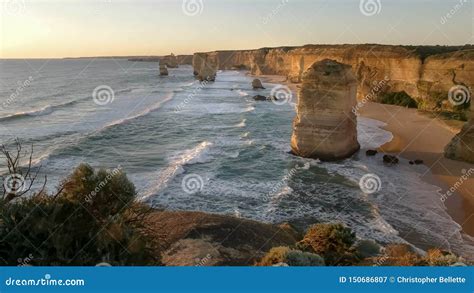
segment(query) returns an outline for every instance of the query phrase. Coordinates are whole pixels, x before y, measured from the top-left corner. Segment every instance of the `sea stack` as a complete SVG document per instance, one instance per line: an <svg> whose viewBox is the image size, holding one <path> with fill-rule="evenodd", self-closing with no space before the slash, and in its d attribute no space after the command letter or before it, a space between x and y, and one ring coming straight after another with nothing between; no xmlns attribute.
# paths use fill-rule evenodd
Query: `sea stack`
<svg viewBox="0 0 474 293"><path fill-rule="evenodd" d="M255 89L264 89L264 88L260 80L261 79L254 79L252 82L252 88Z"/></svg>
<svg viewBox="0 0 474 293"><path fill-rule="evenodd" d="M193 66L194 74L198 80L203 81L215 81L217 69L217 63L213 57L206 53L195 53L193 57Z"/></svg>
<svg viewBox="0 0 474 293"><path fill-rule="evenodd" d="M329 161L347 158L359 150L360 146L357 140L357 122L356 117L352 110L356 104L357 82L350 65L339 63L333 60L326 59L315 63L305 71L302 77L302 83L298 95L297 113L293 123L293 131L291 141L292 152L300 157L314 158Z"/></svg>
<svg viewBox="0 0 474 293"><path fill-rule="evenodd" d="M168 72L167 68L165 64L160 63L159 66L160 76L168 76Z"/></svg>
<svg viewBox="0 0 474 293"><path fill-rule="evenodd" d="M450 143L445 147L445 157L455 160L459 160L474 163L474 103L471 99L469 118L468 122L466 122L460 132L454 136Z"/></svg>
<svg viewBox="0 0 474 293"><path fill-rule="evenodd" d="M164 56L163 61L164 64L169 68L178 68L178 61L176 56L172 53L170 55Z"/></svg>

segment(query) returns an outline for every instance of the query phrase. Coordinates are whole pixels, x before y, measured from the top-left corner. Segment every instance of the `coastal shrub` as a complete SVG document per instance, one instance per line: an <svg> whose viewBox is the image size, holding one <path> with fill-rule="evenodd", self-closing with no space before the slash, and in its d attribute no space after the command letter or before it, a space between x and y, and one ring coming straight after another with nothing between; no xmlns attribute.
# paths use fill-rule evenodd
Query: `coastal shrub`
<svg viewBox="0 0 474 293"><path fill-rule="evenodd" d="M21 259L28 257L32 265L94 265L104 262L114 265L143 265L160 264L157 252L158 244L144 221L150 209L136 202L131 198L135 193L133 185L123 173L110 181L97 193L98 197L93 200L94 205L90 205L82 200L95 188L96 184L107 177L107 171L101 170L96 172L87 165L80 165L67 179L64 186L54 195L39 193L8 202L4 200L0 200L0 262L4 265L18 265Z"/></svg>
<svg viewBox="0 0 474 293"><path fill-rule="evenodd" d="M286 263L285 260L285 255L290 251L289 247L282 246L280 247L275 247L271 248L269 252L255 265L260 266L271 266L276 265L282 263Z"/></svg>
<svg viewBox="0 0 474 293"><path fill-rule="evenodd" d="M401 106L411 108L416 108L418 107L418 103L413 99L404 91L400 92L393 92L381 94L378 98L378 102L385 104L388 104Z"/></svg>
<svg viewBox="0 0 474 293"><path fill-rule="evenodd" d="M432 266L451 266L457 263L462 263L463 261L462 259L451 253L443 251L439 249L430 249L423 258L427 265Z"/></svg>
<svg viewBox="0 0 474 293"><path fill-rule="evenodd" d="M286 253L285 258L285 263L286 263L290 266L324 266L325 264L324 259L320 256L316 254L305 252L298 250L291 250Z"/></svg>
<svg viewBox="0 0 474 293"><path fill-rule="evenodd" d="M283 247L274 247L255 265L260 266L275 266L279 265L298 266L324 266L324 259L320 256L316 254L301 251L282 246Z"/></svg>
<svg viewBox="0 0 474 293"><path fill-rule="evenodd" d="M356 239L355 234L350 229L341 224L337 223L335 224L317 224L310 227L302 240L298 244L298 248L307 251L321 255L324 259L327 265L349 265L357 262L357 258L352 247Z"/></svg>
<svg viewBox="0 0 474 293"><path fill-rule="evenodd" d="M356 253L362 258L374 257L375 256L379 255L381 251L381 246L374 241L372 240L359 240L355 246Z"/></svg>
<svg viewBox="0 0 474 293"><path fill-rule="evenodd" d="M425 263L421 257L415 252L412 247L407 244L391 244L385 247L385 256L381 256L386 260L383 265L402 266L416 266L425 265Z"/></svg>
<svg viewBox="0 0 474 293"><path fill-rule="evenodd" d="M120 212L123 208L129 205L136 197L136 192L133 184L122 171L120 167L110 170L100 169L96 171L90 165L84 164L80 164L62 184L63 188L61 195L71 200L82 204L96 216L103 214L106 216Z"/></svg>

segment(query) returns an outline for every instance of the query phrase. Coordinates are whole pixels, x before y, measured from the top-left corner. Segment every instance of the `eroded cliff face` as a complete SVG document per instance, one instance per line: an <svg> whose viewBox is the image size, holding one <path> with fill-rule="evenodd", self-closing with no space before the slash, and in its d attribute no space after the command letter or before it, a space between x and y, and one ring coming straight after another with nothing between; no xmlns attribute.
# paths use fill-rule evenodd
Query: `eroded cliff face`
<svg viewBox="0 0 474 293"><path fill-rule="evenodd" d="M292 152L299 156L324 160L337 160L349 157L360 148L357 138L357 126L356 117L352 110L356 103L357 81L351 70L351 66L340 63L333 60L326 59L315 63L302 75L302 83L298 95L298 103L296 111L296 116L293 123L293 131L291 141Z"/></svg>
<svg viewBox="0 0 474 293"><path fill-rule="evenodd" d="M454 136L450 143L445 147L445 157L451 159L464 161L469 162L474 164L474 103L471 103L470 114L470 119L465 124L460 132Z"/></svg>
<svg viewBox="0 0 474 293"><path fill-rule="evenodd" d="M290 81L297 83L301 82L302 74L315 62L327 59L331 59L351 66L358 81L358 89L357 96L358 100L374 100L373 87L378 84L376 94L404 91L417 101L422 109L433 110L451 110L453 106L448 104L448 91L455 85L464 85L468 88L474 87L474 75L470 74L474 68L474 51L461 51L462 53L452 53L433 55L424 60L414 49L399 46L377 45L309 45L301 47L265 48L254 50L220 51L197 54L206 54L216 62L218 69L246 69L255 75L269 74L287 76ZM382 81L383 87L379 88Z"/></svg>
<svg viewBox="0 0 474 293"><path fill-rule="evenodd" d="M193 59L193 66L194 74L198 80L203 81L214 81L216 76L218 65L217 61L214 56L210 54L202 53L195 53Z"/></svg>

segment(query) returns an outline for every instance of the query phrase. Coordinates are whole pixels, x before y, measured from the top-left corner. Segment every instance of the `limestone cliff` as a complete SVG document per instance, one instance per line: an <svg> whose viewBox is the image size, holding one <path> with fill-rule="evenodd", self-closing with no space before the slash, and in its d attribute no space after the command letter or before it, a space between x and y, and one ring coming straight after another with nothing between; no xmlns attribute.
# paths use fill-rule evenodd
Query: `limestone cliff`
<svg viewBox="0 0 474 293"><path fill-rule="evenodd" d="M214 56L204 53L195 53L193 59L193 64L194 76L201 81L207 80L208 81L214 81L216 76L217 69L218 63Z"/></svg>
<svg viewBox="0 0 474 293"><path fill-rule="evenodd" d="M469 121L464 125L462 129L451 141L445 148L445 156L450 159L466 161L467 162L474 163L474 103L471 102L470 117Z"/></svg>
<svg viewBox="0 0 474 293"><path fill-rule="evenodd" d="M377 90L377 94L404 91L419 103L420 108L430 110L449 110L453 108L447 103L449 90L453 85L460 84L470 87L474 86L474 75L469 73L474 69L474 50L468 50L428 56L422 54L414 47L393 46L385 45L309 45L297 47L264 48L255 50L217 51L197 54L205 54L215 62L218 69L248 69L253 75L270 74L287 76L291 82L300 83L302 75L314 62L326 59L331 59L342 63L351 65L358 82L357 100L374 98L372 94L374 86L383 80L383 88Z"/></svg>
<svg viewBox="0 0 474 293"><path fill-rule="evenodd" d="M315 63L302 75L302 83L298 95L298 103L291 141L292 152L300 156L325 160L334 160L346 158L350 156L360 148L357 138L357 132L356 117L352 110L356 103L357 81L351 70L351 66L326 59Z"/></svg>

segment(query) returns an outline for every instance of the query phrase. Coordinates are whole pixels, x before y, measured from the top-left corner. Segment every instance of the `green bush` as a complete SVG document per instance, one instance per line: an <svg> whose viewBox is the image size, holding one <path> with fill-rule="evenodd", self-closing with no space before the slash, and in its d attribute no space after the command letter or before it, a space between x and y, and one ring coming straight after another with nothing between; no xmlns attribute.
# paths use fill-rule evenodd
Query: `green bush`
<svg viewBox="0 0 474 293"><path fill-rule="evenodd" d="M31 265L95 265L102 262L106 262L112 265L137 265L160 264L156 251L157 245L144 225L144 220L149 210L134 201L135 190L132 184L123 173L117 174L101 187L91 201L85 201L85 196L89 195L91 191L96 190L96 185L106 179L108 172L104 170L96 172L88 165L80 165L64 183L65 189L53 196L42 194L36 194L29 197L8 202L0 200L0 238L0 259L7 265L18 265L18 259L31 256Z"/></svg>
<svg viewBox="0 0 474 293"><path fill-rule="evenodd" d="M381 246L376 243L375 241L371 240L359 240L355 246L355 249L357 253L361 258L365 258L372 257L379 255L381 251Z"/></svg>
<svg viewBox="0 0 474 293"><path fill-rule="evenodd" d="M136 192L133 183L129 181L126 175L122 172L120 168L116 168L112 170L101 169L96 171L90 166L86 164L80 164L73 172L63 183L64 188L61 194L70 200L82 204L96 216L115 214L119 212L125 207L129 205L136 197Z"/></svg>
<svg viewBox="0 0 474 293"><path fill-rule="evenodd" d="M325 264L324 259L320 256L316 254L305 252L298 250L291 250L286 253L285 258L285 263L286 263L290 266L324 266Z"/></svg>
<svg viewBox="0 0 474 293"><path fill-rule="evenodd" d="M352 247L356 239L355 235L350 228L345 227L341 224L317 224L310 227L302 240L298 243L298 247L304 250L321 255L324 259L327 265L349 265L357 262L357 258Z"/></svg>
<svg viewBox="0 0 474 293"><path fill-rule="evenodd" d="M411 108L416 108L418 107L418 103L407 94L406 92L402 91L403 92L399 92L385 93L379 96L377 100L379 103L395 105Z"/></svg>
<svg viewBox="0 0 474 293"><path fill-rule="evenodd" d="M272 266L284 264L290 266L324 266L324 259L318 255L313 253L305 252L298 250L292 249L288 247L274 247L255 265L260 266Z"/></svg>

